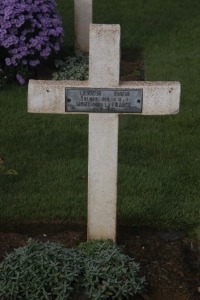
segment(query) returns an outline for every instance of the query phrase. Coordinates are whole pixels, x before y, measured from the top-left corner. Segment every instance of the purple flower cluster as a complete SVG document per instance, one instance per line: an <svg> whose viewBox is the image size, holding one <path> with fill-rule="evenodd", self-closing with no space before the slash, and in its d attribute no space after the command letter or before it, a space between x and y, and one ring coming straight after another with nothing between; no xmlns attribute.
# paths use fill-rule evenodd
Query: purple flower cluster
<svg viewBox="0 0 200 300"><path fill-rule="evenodd" d="M47 59L50 55L59 51L61 43L63 39L64 33L61 20L56 9L56 4L55 0L0 0L0 50L2 46L6 53L5 62L6 66L16 68L21 65L29 68L30 69L38 66L43 59ZM21 75L17 74L17 78L20 83L22 83Z"/></svg>

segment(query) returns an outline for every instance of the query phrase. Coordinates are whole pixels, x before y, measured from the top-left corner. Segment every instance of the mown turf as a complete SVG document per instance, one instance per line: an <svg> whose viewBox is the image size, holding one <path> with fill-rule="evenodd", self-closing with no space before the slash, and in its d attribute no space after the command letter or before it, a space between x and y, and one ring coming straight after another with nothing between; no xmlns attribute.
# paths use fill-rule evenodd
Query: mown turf
<svg viewBox="0 0 200 300"><path fill-rule="evenodd" d="M120 23L122 30L122 48L137 49L143 49L145 61L145 80L176 80L182 83L180 114L175 116L156 117L120 116L119 145L118 210L118 218L120 222L169 228L187 228L200 225L200 101L199 97L200 67L200 54L199 50L200 32L200 2L196 0L191 1L187 0L168 0L164 1L158 0L109 0L94 0L94 22L99 23ZM86 220L87 202L87 133L88 125L87 116L32 115L27 113L26 105L27 87L20 87L12 86L0 92L0 157L5 158L5 167L17 170L19 176L9 175L0 176L1 191L0 200L0 220L24 220L37 219ZM66 35L65 46L73 47L73 1L58 0L58 5L63 21Z"/></svg>

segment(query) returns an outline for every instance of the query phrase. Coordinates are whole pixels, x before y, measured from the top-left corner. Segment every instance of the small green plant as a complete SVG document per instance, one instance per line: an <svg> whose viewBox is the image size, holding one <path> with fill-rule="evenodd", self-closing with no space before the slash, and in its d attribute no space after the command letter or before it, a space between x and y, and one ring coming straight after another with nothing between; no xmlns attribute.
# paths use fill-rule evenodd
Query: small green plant
<svg viewBox="0 0 200 300"><path fill-rule="evenodd" d="M139 269L139 265L131 258L120 251L120 248L111 242L88 242L80 245L80 249L82 249L86 255L85 264L85 272L83 284L86 293L89 297L89 299L97 300L104 299L128 299L128 297L142 292L146 284L145 277L140 278L138 275Z"/></svg>
<svg viewBox="0 0 200 300"><path fill-rule="evenodd" d="M1 158L0 159L0 175L18 175L18 172L16 170L12 169L7 169L5 166L4 160Z"/></svg>
<svg viewBox="0 0 200 300"><path fill-rule="evenodd" d="M81 251L73 249L67 249L58 244L52 243L45 243L29 240L27 246L17 249L12 253L8 255L0 265L0 300L15 299L31 300L54 299L61 300L70 299L78 288L80 278L82 273L83 263L83 255Z"/></svg>
<svg viewBox="0 0 200 300"><path fill-rule="evenodd" d="M64 60L57 60L55 61L55 65L57 69L57 72L53 73L52 78L54 80L87 80L89 76L88 60L88 56L84 56L80 54L77 54L77 55L73 57L69 57Z"/></svg>

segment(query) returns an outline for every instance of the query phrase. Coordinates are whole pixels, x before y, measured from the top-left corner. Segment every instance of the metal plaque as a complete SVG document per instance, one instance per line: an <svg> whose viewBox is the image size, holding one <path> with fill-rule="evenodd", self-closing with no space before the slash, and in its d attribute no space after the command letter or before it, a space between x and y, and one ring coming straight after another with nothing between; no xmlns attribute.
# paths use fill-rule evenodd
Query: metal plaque
<svg viewBox="0 0 200 300"><path fill-rule="evenodd" d="M141 113L142 111L143 89L110 89L88 88L65 88L65 112L80 112L115 113Z"/></svg>

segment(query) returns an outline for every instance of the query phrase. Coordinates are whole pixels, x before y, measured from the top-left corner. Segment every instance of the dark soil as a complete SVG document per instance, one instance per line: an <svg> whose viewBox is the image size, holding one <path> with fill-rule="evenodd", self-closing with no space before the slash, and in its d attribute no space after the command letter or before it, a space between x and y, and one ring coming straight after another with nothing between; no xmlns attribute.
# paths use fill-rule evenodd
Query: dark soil
<svg viewBox="0 0 200 300"><path fill-rule="evenodd" d="M126 81L143 81L144 79L144 61L143 52L139 49L129 50L131 49L124 49L122 50L121 59L120 72L121 76L121 80Z"/></svg>
<svg viewBox="0 0 200 300"><path fill-rule="evenodd" d="M145 276L148 283L147 291L142 295L132 299L139 300L193 300L200 299L200 295L197 288L200 286L199 257L199 253L194 251L190 251L191 247L191 241L183 232L177 232L165 233L146 228L136 228L122 225L118 227L117 236L117 244L125 246L125 251L139 262L141 266L141 275ZM0 260L2 260L6 253L10 253L15 248L25 245L27 241L30 237L43 242L49 241L63 243L67 248L76 247L80 243L86 241L86 224L65 224L53 223L49 224L39 223L33 223L31 224L11 225L3 224L0 225ZM83 296L78 299L86 299Z"/></svg>

